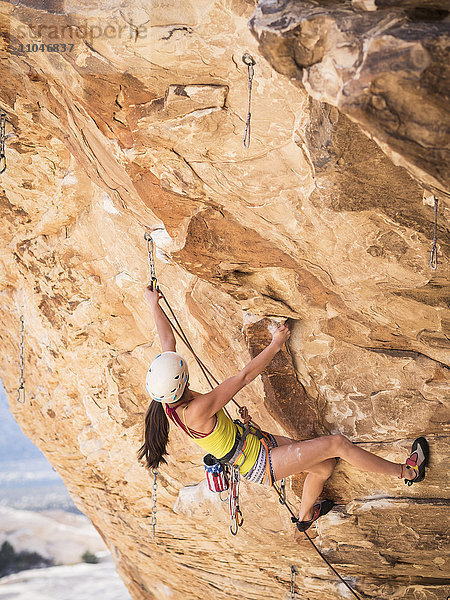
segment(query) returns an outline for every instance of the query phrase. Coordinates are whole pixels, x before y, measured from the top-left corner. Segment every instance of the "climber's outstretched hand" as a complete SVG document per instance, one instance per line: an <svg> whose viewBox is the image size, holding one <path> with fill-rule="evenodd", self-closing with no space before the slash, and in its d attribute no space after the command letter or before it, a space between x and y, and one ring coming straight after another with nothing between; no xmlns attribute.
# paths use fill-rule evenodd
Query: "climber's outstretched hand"
<svg viewBox="0 0 450 600"><path fill-rule="evenodd" d="M290 336L290 332L289 328L285 325L280 325L275 331L272 335L272 344L277 345L281 349L284 343L288 340Z"/></svg>
<svg viewBox="0 0 450 600"><path fill-rule="evenodd" d="M158 304L160 299L162 298L162 296L161 292L155 289L152 290L150 285L147 285L145 289L145 296L146 300L150 303L151 306L154 306Z"/></svg>

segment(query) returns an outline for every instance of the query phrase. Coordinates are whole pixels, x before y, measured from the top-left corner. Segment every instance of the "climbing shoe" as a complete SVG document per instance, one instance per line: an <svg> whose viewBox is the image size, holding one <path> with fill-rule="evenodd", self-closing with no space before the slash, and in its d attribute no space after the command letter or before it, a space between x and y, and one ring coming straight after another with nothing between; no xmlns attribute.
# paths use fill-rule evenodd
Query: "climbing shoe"
<svg viewBox="0 0 450 600"><path fill-rule="evenodd" d="M405 479L404 481L406 485L410 486L414 483L422 481L425 476L425 467L428 465L429 451L428 443L424 437L419 437L413 442L410 456L406 461L406 468L415 472L415 476L412 480Z"/></svg>
<svg viewBox="0 0 450 600"><path fill-rule="evenodd" d="M335 504L332 500L325 500L313 506L313 519L306 521L297 521L296 525L299 531L303 532L310 528L311 526L317 519L326 514L332 509Z"/></svg>

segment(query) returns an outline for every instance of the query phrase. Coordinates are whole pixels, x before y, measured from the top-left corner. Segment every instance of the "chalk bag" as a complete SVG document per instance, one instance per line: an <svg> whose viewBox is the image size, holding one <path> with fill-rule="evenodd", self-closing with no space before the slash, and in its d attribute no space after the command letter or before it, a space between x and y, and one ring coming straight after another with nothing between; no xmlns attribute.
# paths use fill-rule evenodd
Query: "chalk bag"
<svg viewBox="0 0 450 600"><path fill-rule="evenodd" d="M211 454L204 455L203 461L205 468L205 474L209 489L214 492L222 492L228 490L229 486L229 482L227 474L223 464L219 461Z"/></svg>

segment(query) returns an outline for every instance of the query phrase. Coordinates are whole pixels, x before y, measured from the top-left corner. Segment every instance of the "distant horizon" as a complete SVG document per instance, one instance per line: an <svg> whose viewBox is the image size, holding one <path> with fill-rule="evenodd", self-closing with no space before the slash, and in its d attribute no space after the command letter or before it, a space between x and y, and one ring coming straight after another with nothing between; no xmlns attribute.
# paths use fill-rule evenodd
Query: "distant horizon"
<svg viewBox="0 0 450 600"><path fill-rule="evenodd" d="M75 506L61 478L38 447L25 435L10 410L6 393L0 379L0 419L2 424L0 439L0 505L18 509L39 511L54 508L58 508L72 512L79 512Z"/></svg>

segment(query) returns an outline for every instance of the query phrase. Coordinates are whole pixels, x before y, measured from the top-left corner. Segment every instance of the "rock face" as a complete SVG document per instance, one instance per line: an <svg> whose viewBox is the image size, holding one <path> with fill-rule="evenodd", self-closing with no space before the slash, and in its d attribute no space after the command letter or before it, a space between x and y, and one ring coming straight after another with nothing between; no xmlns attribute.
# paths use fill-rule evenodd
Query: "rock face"
<svg viewBox="0 0 450 600"><path fill-rule="evenodd" d="M7 169L1 180L1 374L18 422L60 473L76 501L98 529L115 556L117 568L135 600L288 597L291 564L298 566L297 587L312 600L348 598L350 593L295 531L272 490L241 484L245 525L236 539L227 534L227 508L205 490L200 451L176 429L171 432L169 464L159 470L157 541L151 538L152 478L136 460L148 398L144 386L146 369L160 349L142 290L149 276L144 231L154 231L158 279L195 349L219 380L235 373L266 344L275 323L288 317L293 327L289 348L279 354L264 374L237 397L264 429L300 439L337 431L384 457L401 462L417 434L427 435L433 452L426 483L408 488L400 481L360 472L341 461L325 490L339 504L318 526L316 543L362 597L443 600L448 596L445 511L448 501L446 454L448 450L447 412L449 351L448 264L447 74L448 19L442 2L405 2L403 11L393 1L255 3L243 0L86 3L81 0L18 1L2 8L0 105L7 111ZM248 51L256 60L252 97L252 141L248 151L242 145L248 98L247 68L241 58ZM14 401L18 378L19 315L25 318L25 404ZM435 219L427 188L438 195L438 270L428 266ZM209 389L194 361L190 361L192 388L202 391ZM302 477L288 481L288 499L298 508Z"/></svg>
<svg viewBox="0 0 450 600"><path fill-rule="evenodd" d="M404 2L365 0L326 2L287 0L262 0L251 20L251 28L260 42L260 49L277 70L292 79L300 81L312 97L336 107L369 134L395 163L403 166L432 192L450 194L450 176L447 166L449 159L450 121L448 105L450 91L450 5L446 2L434 2L425 7L423 2Z"/></svg>

